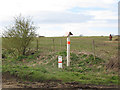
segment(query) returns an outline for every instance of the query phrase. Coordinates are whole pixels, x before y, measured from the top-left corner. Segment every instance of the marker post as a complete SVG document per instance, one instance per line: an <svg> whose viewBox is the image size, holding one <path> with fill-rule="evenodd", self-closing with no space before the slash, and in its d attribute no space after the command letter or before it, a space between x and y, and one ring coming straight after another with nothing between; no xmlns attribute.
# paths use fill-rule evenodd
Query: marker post
<svg viewBox="0 0 120 90"><path fill-rule="evenodd" d="M70 35L74 35L70 32L69 31L67 38L67 66L70 66Z"/></svg>
<svg viewBox="0 0 120 90"><path fill-rule="evenodd" d="M70 36L68 36L67 39L67 66L70 66Z"/></svg>
<svg viewBox="0 0 120 90"><path fill-rule="evenodd" d="M58 56L58 68L62 68L62 56Z"/></svg>

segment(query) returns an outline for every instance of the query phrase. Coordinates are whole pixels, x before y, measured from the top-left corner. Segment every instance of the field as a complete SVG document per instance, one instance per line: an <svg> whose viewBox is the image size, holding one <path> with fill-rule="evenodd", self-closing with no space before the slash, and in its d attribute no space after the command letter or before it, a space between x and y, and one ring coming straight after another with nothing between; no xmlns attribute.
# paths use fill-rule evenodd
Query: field
<svg viewBox="0 0 120 90"><path fill-rule="evenodd" d="M118 41L109 41L109 38L105 36L96 36L92 37L71 37L71 63L69 67L66 66L66 54L67 56L66 49L66 37L43 37L35 38L34 40L29 47L28 50L31 53L26 56L21 56L13 57L14 55L10 52L8 52L5 48L3 44L2 49L2 56L4 56L2 60L3 64L2 63L3 75L3 88L7 87L8 88L19 88L24 86L27 87L37 88L46 86L47 85L48 86L44 88L81 88L91 88L106 88L104 87L112 88L116 88L118 85ZM12 83L16 83L20 86L14 85L6 85L6 79L8 75L17 79L18 80ZM61 55L63 59L63 68L61 69L58 68L58 56ZM23 85L22 85L17 81L21 81L25 84ZM29 82L29 85L24 82ZM42 86L41 83L45 83ZM37 83L39 85L36 85L36 81ZM31 87L30 84L31 84L33 85ZM12 80L9 81L12 82ZM94 44L93 42L94 39Z"/></svg>

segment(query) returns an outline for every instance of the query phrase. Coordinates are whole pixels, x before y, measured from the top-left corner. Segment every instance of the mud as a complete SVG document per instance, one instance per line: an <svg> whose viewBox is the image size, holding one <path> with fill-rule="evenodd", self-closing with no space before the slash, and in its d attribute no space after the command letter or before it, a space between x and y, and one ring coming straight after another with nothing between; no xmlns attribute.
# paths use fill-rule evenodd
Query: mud
<svg viewBox="0 0 120 90"><path fill-rule="evenodd" d="M44 82L46 81L42 82L43 81L39 82L36 82L24 81L14 76L12 76L8 73L4 74L2 76L2 82L3 80L2 84L2 88L4 88L1 90L12 90L9 88L30 88L28 89L33 88L43 88L47 89L45 88L49 89L47 88L52 89L50 88L55 89L59 89L57 88L62 89L66 89L64 88L69 89L78 89L76 90L81 89L107 89L105 88L110 89L116 89L119 87L117 86L112 85L110 86L96 85L89 85L91 84L87 85L84 85L77 82L73 82L63 83L60 81L48 81ZM8 89L5 89L6 88Z"/></svg>

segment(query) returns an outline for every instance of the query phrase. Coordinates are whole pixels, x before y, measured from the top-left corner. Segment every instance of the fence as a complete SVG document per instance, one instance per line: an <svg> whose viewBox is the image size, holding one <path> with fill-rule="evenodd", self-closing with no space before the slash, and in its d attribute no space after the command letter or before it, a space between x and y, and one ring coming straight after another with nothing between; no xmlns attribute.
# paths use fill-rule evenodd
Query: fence
<svg viewBox="0 0 120 90"><path fill-rule="evenodd" d="M106 59L110 59L112 57L117 57L118 55L118 42L116 41L108 41L110 40L106 37L71 37L71 47L70 45L71 49L70 47L71 52L75 52L74 53L78 52L82 52L90 54L94 54L94 56L102 57L102 58ZM35 48L40 50L41 52L45 54L53 52L53 53L55 52L66 51L67 47L67 43L66 39L68 38L64 37L38 37L40 38L35 38L37 39L33 42L32 47L36 47Z"/></svg>

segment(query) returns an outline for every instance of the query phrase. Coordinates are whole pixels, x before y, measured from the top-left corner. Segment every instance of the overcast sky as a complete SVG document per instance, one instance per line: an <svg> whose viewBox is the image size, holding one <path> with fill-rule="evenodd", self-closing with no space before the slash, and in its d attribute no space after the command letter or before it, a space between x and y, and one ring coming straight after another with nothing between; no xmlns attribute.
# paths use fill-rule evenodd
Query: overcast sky
<svg viewBox="0 0 120 90"><path fill-rule="evenodd" d="M104 35L102 36L109 35L110 33L115 35L118 34L118 1L120 0L0 0L0 30L3 31L4 29L4 27L11 25L14 19L13 17L18 16L21 14L25 17L32 17L32 20L36 26L40 27L41 28L37 29L37 33L40 35L49 36L62 36L66 34L66 32L70 31L76 36L82 34L85 36L99 36Z"/></svg>

